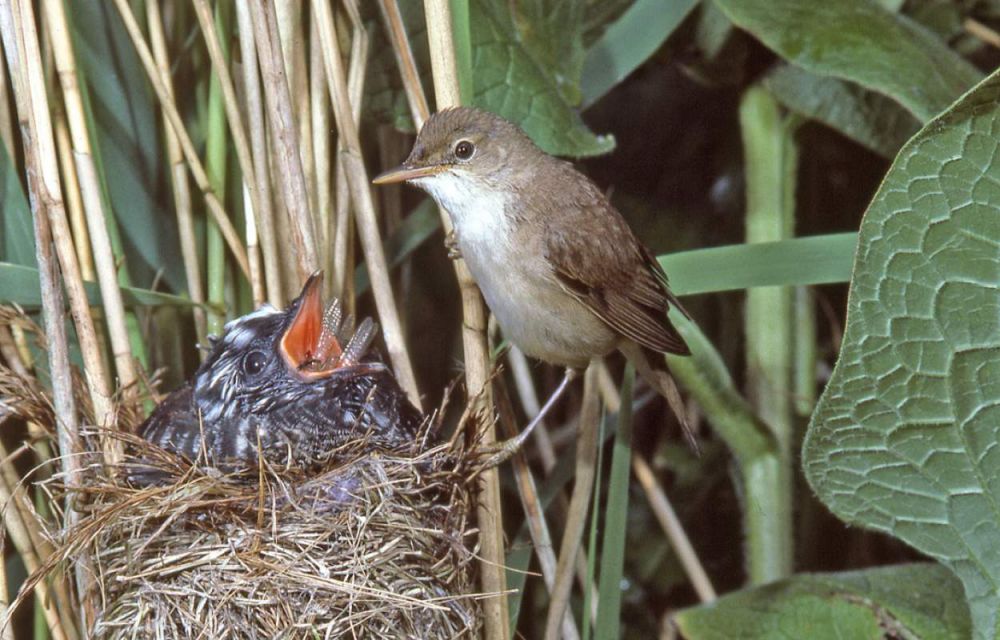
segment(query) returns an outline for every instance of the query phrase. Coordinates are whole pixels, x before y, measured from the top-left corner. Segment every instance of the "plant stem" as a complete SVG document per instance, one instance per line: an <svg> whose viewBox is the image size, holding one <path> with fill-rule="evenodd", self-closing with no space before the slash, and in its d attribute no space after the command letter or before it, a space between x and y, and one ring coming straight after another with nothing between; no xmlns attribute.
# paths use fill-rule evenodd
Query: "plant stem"
<svg viewBox="0 0 1000 640"><path fill-rule="evenodd" d="M692 351L691 357L667 356L671 372L698 403L716 432L727 444L737 461L742 483L748 572L753 583L766 582L787 569L789 563L790 515L790 492L776 436L738 392L719 354L700 330L680 314L675 314L672 319Z"/></svg>
<svg viewBox="0 0 1000 640"><path fill-rule="evenodd" d="M766 582L790 575L793 563L792 515L792 449L794 437L792 378L794 334L793 327L792 289L787 287L760 287L747 291L745 327L748 395L757 412L772 429L778 443L778 458L765 464L753 464L750 481L770 485L773 496L780 499L773 511L762 512L752 503L747 503L748 518L761 518L758 524L767 530L767 537L783 547L782 553L770 556L772 562L765 566L751 566L751 582ZM794 140L795 120L782 120L776 100L764 88L752 87L744 94L740 107L740 120L743 139L747 188L746 241L751 243L785 240L793 235L797 153Z"/></svg>
<svg viewBox="0 0 1000 640"><path fill-rule="evenodd" d="M219 66L215 65L211 76L207 111L205 160L206 170L211 190L221 196L225 194L228 139L226 124L226 109L223 86L218 75ZM210 334L221 335L225 319L225 247L221 231L218 226L209 221L206 230L206 254L208 299L211 309L208 318L208 330ZM220 42L228 42L228 21L224 19L223 3L216 7L216 25L202 23L203 30L218 29ZM219 51L218 55L225 56L225 51Z"/></svg>
<svg viewBox="0 0 1000 640"><path fill-rule="evenodd" d="M510 636L506 583L503 526L498 473L494 468L482 474L478 508L480 534L482 591L489 596L483 602L486 640L507 640ZM462 299L463 313L462 331L465 361L466 384L469 401L478 405L480 415L488 416L492 414L493 403L489 386L490 361L486 338L487 314L478 287L464 262L459 260L454 263ZM461 104L461 93L454 41L450 0L424 0L437 110ZM481 436L481 445L488 447L496 441L495 427L488 422ZM450 216L442 210L442 224L447 235L452 229ZM555 623L557 630L562 621L558 619Z"/></svg>

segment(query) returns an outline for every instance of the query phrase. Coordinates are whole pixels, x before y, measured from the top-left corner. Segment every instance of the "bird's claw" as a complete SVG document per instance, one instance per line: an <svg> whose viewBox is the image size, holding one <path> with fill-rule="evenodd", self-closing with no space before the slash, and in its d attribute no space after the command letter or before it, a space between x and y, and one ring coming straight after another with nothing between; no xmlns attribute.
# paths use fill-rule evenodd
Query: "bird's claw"
<svg viewBox="0 0 1000 640"><path fill-rule="evenodd" d="M453 260L457 260L462 258L456 235L454 229L446 235L444 242L447 252L448 257Z"/></svg>

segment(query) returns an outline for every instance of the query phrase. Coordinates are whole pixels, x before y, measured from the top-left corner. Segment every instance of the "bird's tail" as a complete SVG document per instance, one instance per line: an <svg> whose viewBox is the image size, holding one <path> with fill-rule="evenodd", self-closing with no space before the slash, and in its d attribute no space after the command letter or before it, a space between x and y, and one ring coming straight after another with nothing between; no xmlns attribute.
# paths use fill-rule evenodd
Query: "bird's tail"
<svg viewBox="0 0 1000 640"><path fill-rule="evenodd" d="M663 355L646 349L634 342L629 341L619 347L622 352L633 365L642 379L661 395L665 398L671 410L677 418L686 440L695 454L700 455L700 448L686 416L686 409L677 386L668 369Z"/></svg>

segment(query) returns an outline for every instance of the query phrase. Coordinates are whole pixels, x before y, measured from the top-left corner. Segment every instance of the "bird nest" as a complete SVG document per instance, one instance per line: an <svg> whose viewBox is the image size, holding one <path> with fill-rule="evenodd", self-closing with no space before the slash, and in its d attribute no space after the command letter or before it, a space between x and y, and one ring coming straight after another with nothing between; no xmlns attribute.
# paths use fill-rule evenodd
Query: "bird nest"
<svg viewBox="0 0 1000 640"><path fill-rule="evenodd" d="M63 538L57 559L70 561L86 552L99 579L98 609L91 628L95 638L446 638L477 637L481 620L475 588L474 533L468 520L476 467L458 440L438 445L372 452L361 438L344 446L323 470L310 474L267 466L228 475L190 465L158 450L158 470L168 478L155 486L138 487L107 474L98 464L87 469L85 485L72 497L86 514ZM149 446L137 439L131 446Z"/></svg>
<svg viewBox="0 0 1000 640"><path fill-rule="evenodd" d="M392 448L373 448L364 434L340 447L320 469L281 468L262 461L254 468L228 473L187 461L120 430L112 435L123 440L129 454L122 464L109 468L97 452L109 434L84 433L84 469L72 489L61 473L37 484L58 516L41 524L56 549L21 588L18 603L40 582L81 564L93 583L83 599L91 638L418 638L422 639L478 637L482 622L476 585L476 532L469 518L478 474L484 467L483 458L465 436L473 421L467 411L450 442L435 441L436 424L426 420L415 440ZM0 367L0 421L11 416L52 426L51 404L38 382ZM76 510L70 526L60 508L68 501ZM136 482L136 477L156 477L155 482ZM122 406L121 417L138 413Z"/></svg>

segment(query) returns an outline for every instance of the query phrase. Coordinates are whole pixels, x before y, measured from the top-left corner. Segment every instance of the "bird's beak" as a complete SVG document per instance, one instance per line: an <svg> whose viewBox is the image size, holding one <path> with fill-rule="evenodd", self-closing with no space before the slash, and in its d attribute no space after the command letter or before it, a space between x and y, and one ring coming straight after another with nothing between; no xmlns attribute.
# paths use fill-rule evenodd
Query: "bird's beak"
<svg viewBox="0 0 1000 640"><path fill-rule="evenodd" d="M449 166L444 164L431 165L416 167L404 165L384 172L377 176L372 180L373 184L379 185L402 182L436 175L448 170Z"/></svg>
<svg viewBox="0 0 1000 640"><path fill-rule="evenodd" d="M332 356L339 356L340 346L336 340L324 341L329 343L325 349L321 349L320 343L323 332L323 321L322 288L323 277L322 272L317 272L308 279L300 295L291 305L295 310L295 315L281 340L280 349L287 363L292 370L301 371L313 362L326 362Z"/></svg>

